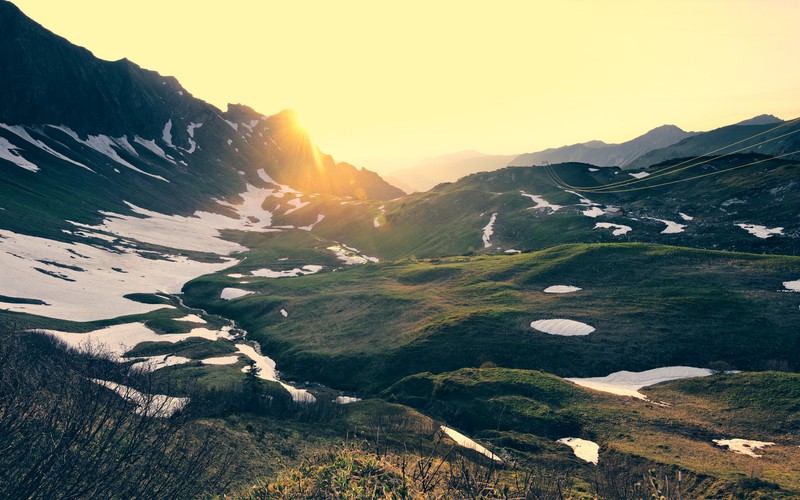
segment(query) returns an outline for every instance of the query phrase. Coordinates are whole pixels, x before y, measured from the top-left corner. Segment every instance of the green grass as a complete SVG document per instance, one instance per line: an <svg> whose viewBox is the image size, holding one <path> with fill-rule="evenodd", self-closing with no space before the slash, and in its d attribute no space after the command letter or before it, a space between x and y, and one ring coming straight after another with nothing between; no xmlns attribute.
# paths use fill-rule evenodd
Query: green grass
<svg viewBox="0 0 800 500"><path fill-rule="evenodd" d="M758 478L780 485L784 494L800 491L800 456L795 452L800 435L797 416L800 385L799 374L770 372L723 375L676 381L647 388L643 391L654 399L669 402L670 406L662 407L643 401L601 393L581 388L552 375L540 372L497 368L461 369L438 375L424 373L405 378L385 391L383 397L410 405L498 446L512 449L521 456L565 460L570 460L571 451L553 441L561 437L580 437L597 442L601 447L601 463L612 458L608 455L615 453L722 479L730 485L755 470ZM765 448L759 461L715 446L711 439L738 437L776 442L776 446Z"/></svg>
<svg viewBox="0 0 800 500"><path fill-rule="evenodd" d="M198 360L213 357L229 355L233 353L237 350L232 342L225 340L210 341L205 339L195 337L180 341L176 343L162 342L144 342L139 344L126 354L127 358L143 357L169 354Z"/></svg>
<svg viewBox="0 0 800 500"><path fill-rule="evenodd" d="M588 192L583 195L595 203L622 208L621 214L613 217L604 215L596 219L584 216L577 196L558 186L546 169L539 167L511 167L492 172L471 175L453 183L444 184L426 193L418 193L385 203L368 201L344 205L328 198L308 198L311 204L287 217L277 217L282 223L307 224L315 221L318 214L324 214L326 219L314 228L314 233L327 239L341 241L384 259L426 258L482 252L501 253L506 249L537 250L568 243L642 242L734 251L796 255L800 253L795 238L800 232L795 210L800 200L800 187L796 183L798 165L796 161L773 160L758 165L688 182L636 191L613 193ZM568 163L552 166L561 181L572 186L597 187L630 178L627 173L616 168L603 168L591 173L587 164ZM631 186L638 187L743 165L755 159L750 155L726 157L678 174ZM734 225L738 223L752 223L774 227L785 227L784 236L760 240ZM520 194L522 190L564 207L553 214L547 209L530 210L534 203ZM632 232L614 237L608 229L595 229L595 223L603 221L631 226ZM491 239L493 246L485 250L481 238L482 230L493 213L498 213ZM686 224L685 232L676 234L661 234L666 226L652 217ZM690 214L695 220L687 222L680 218L679 212ZM383 221L377 229L372 222L376 217ZM378 209L382 204L385 214Z"/></svg>
<svg viewBox="0 0 800 500"><path fill-rule="evenodd" d="M688 405L695 404L696 400L707 401L723 413L728 421L727 425L733 432L739 422L760 421L759 429L741 428L739 432L768 432L773 435L800 436L800 374L780 372L735 373L724 377L713 377L682 380L652 387L648 391L653 397L683 401Z"/></svg>
<svg viewBox="0 0 800 500"><path fill-rule="evenodd" d="M439 375L424 373L407 377L383 392L384 397L416 407L446 422L455 422L458 427L473 432L494 428L498 431L514 431L556 438L580 433L578 421L562 410L567 407L578 403L584 392L572 384L558 377L540 372L491 368L473 369L464 369Z"/></svg>
<svg viewBox="0 0 800 500"><path fill-rule="evenodd" d="M645 244L619 244L611 245L569 245L517 256L466 256L423 260L411 259L354 267L291 279L248 278L245 288L259 294L230 301L218 300L220 289L238 282L220 273L196 279L185 287L188 302L236 320L278 361L283 373L321 381L338 388L369 392L384 389L404 376L422 372L441 372L476 366L488 361L502 367L542 370L562 376L597 376L620 370L639 370L672 365L713 366L721 362L741 370L764 370L776 365L800 370L800 326L795 295L779 292L782 282L800 274L799 258L705 251ZM543 334L530 328L530 321L554 317L574 319L594 326L597 331L586 337L565 337ZM568 295L543 294L542 289L555 284L575 285L584 289ZM249 265L260 265L259 258L248 258ZM278 311L283 308L290 313L286 319Z"/></svg>

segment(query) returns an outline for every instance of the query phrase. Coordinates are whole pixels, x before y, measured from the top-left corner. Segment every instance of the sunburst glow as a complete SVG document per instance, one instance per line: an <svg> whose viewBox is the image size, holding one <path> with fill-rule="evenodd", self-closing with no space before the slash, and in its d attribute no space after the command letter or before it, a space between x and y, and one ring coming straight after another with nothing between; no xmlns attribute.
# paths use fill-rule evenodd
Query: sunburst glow
<svg viewBox="0 0 800 500"><path fill-rule="evenodd" d="M717 1L511 1L498 3L424 2L415 0L391 5L367 1L294 3L290 2L199 3L141 0L137 2L14 0L22 9L46 27L107 59L127 58L164 74L175 75L193 94L224 108L227 102L243 102L268 115L288 107L298 111L323 150L357 165L386 172L420 157L471 149L492 153L515 154L595 139L616 142L630 139L656 126L671 122L687 130L707 130L761 114L790 118L800 115L800 65L787 63L787 56L800 45L800 2L743 0Z"/></svg>

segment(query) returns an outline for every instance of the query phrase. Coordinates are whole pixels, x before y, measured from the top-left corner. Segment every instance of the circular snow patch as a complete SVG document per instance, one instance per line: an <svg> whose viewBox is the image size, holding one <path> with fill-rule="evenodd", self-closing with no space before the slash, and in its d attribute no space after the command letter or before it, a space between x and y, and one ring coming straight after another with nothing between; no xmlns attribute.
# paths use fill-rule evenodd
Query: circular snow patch
<svg viewBox="0 0 800 500"><path fill-rule="evenodd" d="M577 292L583 289L578 287L573 286L561 285L554 285L550 286L543 290L545 294L546 293L557 294L563 294Z"/></svg>
<svg viewBox="0 0 800 500"><path fill-rule="evenodd" d="M539 320L531 322L531 327L541 332L554 335L569 336L582 336L587 335L595 331L595 328L585 323L567 319L548 319L546 320Z"/></svg>

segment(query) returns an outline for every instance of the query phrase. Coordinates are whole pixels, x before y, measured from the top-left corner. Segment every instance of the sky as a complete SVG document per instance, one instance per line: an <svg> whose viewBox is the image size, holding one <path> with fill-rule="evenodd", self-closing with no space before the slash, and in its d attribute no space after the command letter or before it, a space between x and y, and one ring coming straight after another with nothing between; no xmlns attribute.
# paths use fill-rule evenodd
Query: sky
<svg viewBox="0 0 800 500"><path fill-rule="evenodd" d="M146 68L177 77L188 92L225 110L228 102L246 104L267 115L289 108L297 111L316 144L337 159L384 173L416 164L420 159L469 149L494 154L516 154L592 140L621 143L662 124L674 124L686 130L709 130L765 113L788 119L800 116L800 28L800 0L542 0L485 2L461 0L382 2L378 1L156 0L13 0L25 13L50 30L110 61L126 57Z"/></svg>

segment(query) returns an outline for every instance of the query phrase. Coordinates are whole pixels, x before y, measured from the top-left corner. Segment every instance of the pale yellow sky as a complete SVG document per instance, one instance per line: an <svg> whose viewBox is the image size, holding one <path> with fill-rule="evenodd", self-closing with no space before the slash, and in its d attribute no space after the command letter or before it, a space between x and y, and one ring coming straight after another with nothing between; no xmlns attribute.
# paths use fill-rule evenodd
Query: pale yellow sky
<svg viewBox="0 0 800 500"><path fill-rule="evenodd" d="M767 112L785 119L800 116L800 28L800 0L681 0L423 1L383 2L379 1L149 0L12 0L30 16L49 29L105 59L128 58L149 69L176 76L191 93L224 109L227 102L241 102L269 115L287 107L297 110L316 143L338 159L386 173L420 158L470 149L499 154L521 153L595 139L618 143L662 124L671 123L688 130L708 130Z"/></svg>

